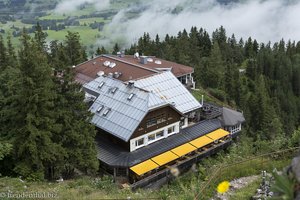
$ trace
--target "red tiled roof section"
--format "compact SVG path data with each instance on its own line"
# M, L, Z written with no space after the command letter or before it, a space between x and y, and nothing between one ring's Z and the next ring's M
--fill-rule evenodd
M152 58L153 61L151 62L147 62L147 64L141 64L139 60L130 55L126 55L125 57L121 58L120 58L116 56L112 56L124 61L142 66L150 69L157 70L157 68L172 68L172 73L177 77L183 76L184 75L189 74L194 72L194 70L192 67L184 65L169 61L154 57L155 56L148 56L148 58ZM156 64L155 61L161 61L161 64Z
M141 64L139 59L133 57L135 56L127 55L122 57L111 55L102 55L95 58L81 64L80 64L75 67L76 77L75 76L76 81L82 84L86 83L96 78L98 72L102 71L106 74L118 72L123 73L117 78L120 80L125 81L138 79L152 75L161 71L159 68L172 68L172 73L177 77L192 73L194 71L192 67L187 66L149 56L151 62L148 61L147 64ZM117 64L112 68L104 65L105 60ZM161 64L157 64L159 60Z
M78 65L75 68L76 75L75 77L76 81L82 84L86 83L93 79L97 78L97 73L101 71L102 71L107 75L110 73L120 72L123 74L118 77L119 80L126 81L133 79L137 79L142 77L151 75L157 72L150 70L132 66L132 65L122 62L116 60L105 56L101 56ZM109 61L115 63L116 65L115 67L111 68L104 65L104 61Z

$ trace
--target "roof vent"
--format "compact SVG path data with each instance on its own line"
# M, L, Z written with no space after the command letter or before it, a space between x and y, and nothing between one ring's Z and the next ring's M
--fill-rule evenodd
M94 60L93 65L96 65L96 62Z
M123 74L120 72L114 72L113 77L117 79L118 78Z
M105 72L103 71L99 71L97 74L99 77L105 75Z
M108 77L113 78L113 73L108 73Z
M149 62L153 62L153 58L149 58L151 57L147 58L148 63Z
M116 65L117 64L113 62L112 61L109 65L110 68L114 68Z
M159 60L155 60L155 64L158 64L159 65L163 63Z
M110 61L106 61L102 64L107 67L110 65Z
M139 53L137 51L134 55L134 58L139 58Z

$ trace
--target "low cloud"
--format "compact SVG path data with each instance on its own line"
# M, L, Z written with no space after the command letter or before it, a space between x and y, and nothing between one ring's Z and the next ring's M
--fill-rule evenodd
M110 0L63 0L56 6L55 11L56 13L60 13L61 14L73 12L77 10L82 6L83 6L88 3L89 4L91 4L95 6L96 10L103 10L109 7L110 3Z
M226 28L228 37L234 33L237 38L242 37L245 39L251 36L261 42L274 42L283 39L300 40L300 24L297 22L300 17L300 2L297 0L245 0L238 3L221 4L214 0L149 0L144 3L133 5L128 8L120 10L118 14L114 16L111 22L105 26L104 33L108 37L98 41L100 45L105 45L108 43L121 42L125 46L134 43L145 32L149 32L153 38L158 33L162 38L166 34L175 35L181 30L186 29L189 31L192 26L202 27L210 33L222 25ZM135 18L128 19L128 12L143 10Z

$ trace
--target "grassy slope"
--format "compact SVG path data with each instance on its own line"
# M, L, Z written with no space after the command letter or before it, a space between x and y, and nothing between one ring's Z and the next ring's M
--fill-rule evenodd
M260 174L262 170L272 171L275 168L280 169L290 163L290 159L287 155L276 159L270 158L259 158L247 161L243 163L229 166L228 164L236 163L238 159L230 153L225 154L221 154L203 160L197 167L198 172L190 171L180 176L169 184L162 187L158 190L154 191L150 190L138 190L134 192L127 189L119 189L112 181L109 177L100 178L92 177L82 177L77 179L65 181L61 183L51 182L22 182L17 178L8 178L4 177L0 178L0 193L10 191L17 193L24 192L43 192L56 193L60 199L115 199L119 198L126 199L129 197L134 198L144 198L175 199L194 199L195 195L199 193L198 199L207 199L215 194L216 186L221 182L225 180L229 181L238 178L247 176ZM254 183L236 192L232 199L245 199L239 197L247 197L252 195L255 190L257 182ZM244 158L240 158L242 161Z

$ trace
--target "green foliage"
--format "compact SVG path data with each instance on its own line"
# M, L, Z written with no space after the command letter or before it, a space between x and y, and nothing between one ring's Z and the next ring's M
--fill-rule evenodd
M88 59L87 58L85 51L81 45L80 42L80 36L78 32L72 32L68 31L66 36L65 45L65 49L68 60L67 65L71 66L76 65Z
M294 180L290 178L285 174L280 175L276 172L272 174L275 179L275 183L276 184L272 185L271 191L272 191L276 194L275 197L271 198L272 199L277 200L275 199L286 200L290 200L294 199L294 192L295 180Z
M108 53L106 49L105 50L104 46L101 46L101 48L98 47L96 51L96 55L98 56L102 54L107 54Z
M98 168L98 164L94 142L95 132L94 128L89 122L91 115L88 111L88 107L84 102L84 94L81 90L81 86L74 82L74 76L70 62L82 62L85 58L85 54L82 47L79 42L79 35L75 33L70 33L66 38L66 45L53 41L50 46L50 53L45 45L45 35L38 24L34 39L29 36L24 29L21 41L22 45L18 56L19 66L12 68L16 61L13 61L14 51L9 45L7 49L3 43L3 49L4 55L9 55L11 50L12 55L3 57L4 68L0 72L0 79L3 83L0 87L0 104L1 108L0 113L0 141L8 141L1 144L1 160L6 165L1 165L1 170L6 174L10 174L15 173L23 176L28 180L56 179L60 176L67 178L74 176L75 169L85 173L94 173ZM10 152L11 152L7 157L3 157ZM12 147L6 143L11 143ZM69 48L73 48L71 52Z
M126 50L127 53L133 53L137 51L146 55L154 55L169 60L194 67L194 78L196 82L196 86L200 88L208 88L209 93L225 103L244 111L247 122L247 134L256 139L269 140L273 139L281 135L285 137L289 137L299 125L300 117L300 80L300 43L290 42L286 43L282 40L272 46L270 43L264 44L259 44L255 39L249 38L245 40L241 39L237 42L235 36L227 37L225 27L221 27L214 31L211 38L205 30L192 27L189 33L184 30L179 32L177 36L171 36L167 34L163 41L159 38L151 39L148 33L139 38L137 44L133 44L130 49ZM209 97L207 101L213 99Z
M260 178L259 180L258 178L257 180L251 183L244 188L239 189L236 191L231 195L230 196L230 200L236 200L247 199L251 199L251 197L256 193L257 187L258 189L261 182Z
M207 89L207 90L209 93L220 101L222 102L226 102L227 98L227 94L222 90L210 88Z
M298 129L294 131L291 137L290 142L290 146L292 147L296 147L300 146L300 128L298 128Z
M93 184L97 189L108 190L113 187L114 187L114 182L111 176L104 175L104 176L100 178L96 178L93 182Z
M3 160L4 157L10 153L12 149L12 145L8 143L4 143L0 141L0 160Z

